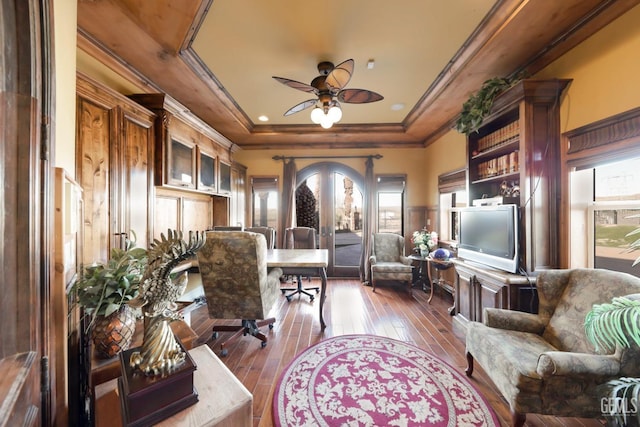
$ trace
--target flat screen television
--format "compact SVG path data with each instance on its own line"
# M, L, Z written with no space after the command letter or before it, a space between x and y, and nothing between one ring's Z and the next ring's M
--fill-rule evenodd
M464 208L460 210L459 226L458 257L463 259L480 263L498 269L517 274L519 265L519 251L518 238L519 211L518 206L511 204L506 205L477 206Z

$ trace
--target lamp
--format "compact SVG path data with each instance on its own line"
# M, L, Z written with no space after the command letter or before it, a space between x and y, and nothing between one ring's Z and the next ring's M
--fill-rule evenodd
M328 129L332 127L336 123L340 121L342 117L342 111L338 102L334 101L329 102L331 103L323 103L323 107L316 106L311 112L310 116L313 123L320 124L323 128Z
M323 110L319 107L315 107L311 112L311 118L312 122L316 124L320 124L324 114Z

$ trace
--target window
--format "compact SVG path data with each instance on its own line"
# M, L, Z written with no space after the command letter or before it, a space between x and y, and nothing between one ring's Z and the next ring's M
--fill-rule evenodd
M251 177L252 197L252 226L267 226L277 228L278 208L278 178L274 176L270 177Z
M565 212L561 212L569 225L564 230L561 226L561 232L567 234L559 242L561 253L566 250L566 265L570 268L576 268L608 265L617 270L627 271L635 275L640 275L640 267L631 267L632 262L640 253L625 253L624 243L618 239L631 212L624 212L627 208L640 210L640 108L635 108L586 125L563 134L563 143L566 147L566 165L570 173L562 178L569 190L567 195L561 194L569 209ZM613 257L603 255L615 252ZM614 264L622 265L617 269ZM622 255L629 259L621 259Z
M404 225L404 205L405 193L404 195L406 176L377 176L377 183L376 201L377 211L377 228L378 232L386 232L399 234L403 235Z
M466 172L464 169L443 174L438 177L439 183L439 224L438 233L441 241L458 241L458 227L459 209L468 205L468 195L466 189Z
M617 270L640 276L639 268L632 268L633 261L638 257L638 253L628 252L628 247L638 236L626 237L627 234L640 226L640 158L637 158L595 167L590 171L593 179L594 199L593 203L588 210L588 233L589 237L588 252L589 267Z

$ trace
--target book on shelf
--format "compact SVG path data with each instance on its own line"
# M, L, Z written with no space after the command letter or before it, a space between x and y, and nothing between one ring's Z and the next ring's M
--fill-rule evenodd
M484 179L516 172L519 170L518 151L516 151L482 162L477 165L477 169L478 179Z
M477 152L480 153L493 149L513 141L519 137L519 121L514 121L478 139L477 144Z

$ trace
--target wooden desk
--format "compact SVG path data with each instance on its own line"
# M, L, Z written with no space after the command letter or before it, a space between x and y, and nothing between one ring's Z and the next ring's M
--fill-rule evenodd
M270 249L267 254L267 267L279 267L283 269L284 274L311 276L321 278L321 291L319 307L319 316L321 328L324 329L326 325L323 318L323 307L326 296L326 284L327 282L326 269L328 265L328 249Z
M199 401L193 405L155 425L163 427L177 426L200 427L204 426L249 427L253 425L253 397L247 389L205 344L188 351L197 366L194 376L194 386L198 394ZM96 427L118 427L122 426L120 399L118 395L116 379L96 387Z

